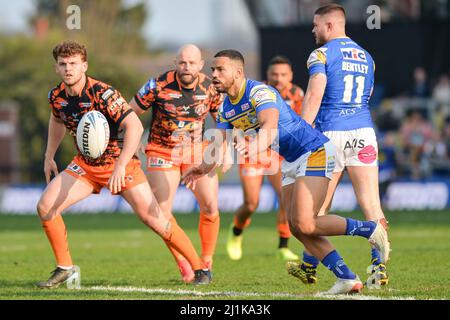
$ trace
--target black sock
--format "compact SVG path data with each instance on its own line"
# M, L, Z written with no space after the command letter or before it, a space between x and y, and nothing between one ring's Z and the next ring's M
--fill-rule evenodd
M285 238L281 237L279 239L279 247L277 248L287 248L288 246L288 242L289 238Z
M242 234L243 230L244 229L240 229L235 226L233 228L233 234L236 236L238 236Z

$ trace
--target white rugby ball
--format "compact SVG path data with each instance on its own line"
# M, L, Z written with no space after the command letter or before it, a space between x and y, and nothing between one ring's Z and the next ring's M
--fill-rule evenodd
M104 115L101 112L93 110L83 115L77 127L76 139L78 148L82 154L86 157L93 159L99 158L105 151L109 142L110 130L108 122Z

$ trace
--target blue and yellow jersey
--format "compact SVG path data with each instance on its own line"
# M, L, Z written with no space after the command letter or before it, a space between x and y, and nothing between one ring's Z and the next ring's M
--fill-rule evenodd
M319 73L325 74L327 78L327 84L320 108L315 122L316 128L322 131L340 131L357 129L367 127L373 127L373 123L371 117L369 109L369 100L373 89L375 65L373 60L369 53L349 38L339 38L330 41L326 44L312 52L308 60L307 65L310 76Z
M231 129L236 128L245 131L254 130L259 131L260 125L257 116L260 111L270 108L274 108L279 111L278 130L278 145L273 148L289 162L293 162L302 155L310 151L315 151L329 140L321 133L314 129L292 110L281 97L277 90L263 83L254 80L246 79L243 84L236 100L232 100L228 97L226 97L223 104L219 109L217 123L218 129Z

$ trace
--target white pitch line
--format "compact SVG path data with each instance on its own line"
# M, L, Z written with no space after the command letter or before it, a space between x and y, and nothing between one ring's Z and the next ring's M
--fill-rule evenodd
M320 298L338 300L415 300L415 297L404 297L394 296L386 297L370 296L358 294L352 295L329 295L321 293L311 295L301 294L279 293L281 292L273 293L239 292L237 291L207 291L205 292L193 290L185 290L181 289L175 290L171 289L155 288L121 287L102 286L95 286L87 289L87 290L96 291L123 292L130 293L130 292L143 293L169 295L174 295L183 296L187 295L204 297L211 296L238 297L252 297L256 298L260 297L289 298Z

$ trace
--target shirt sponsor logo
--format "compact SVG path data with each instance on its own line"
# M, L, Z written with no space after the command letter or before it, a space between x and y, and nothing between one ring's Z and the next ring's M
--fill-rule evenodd
M242 111L246 111L246 110L250 109L250 105L247 103L246 103L242 105L241 108Z
M77 174L78 175L85 175L86 173L80 166L73 162L69 164L68 169L73 172Z
M193 96L194 100L203 100L207 99L207 95L195 95Z
M363 62L367 62L366 56L365 52L359 49L355 48L341 48L341 52L344 60L350 60Z
M110 98L114 93L115 92L111 89L108 89L103 93L102 98L104 100L106 100Z
M78 104L80 105L80 108L90 108L92 105L92 103L88 102L86 103L82 103Z
M155 168L172 168L173 164L173 162L171 161L156 157L150 157L148 160L148 167Z
M174 99L178 99L182 97L182 94L176 93L171 93L167 94L170 95L168 96Z
M225 113L225 117L228 118L233 117L236 113L234 109L232 110L231 110Z
M126 102L124 98L122 97L120 97L110 105L110 109L111 111L115 111L115 109L119 107L119 108L123 106L123 105L127 103Z

